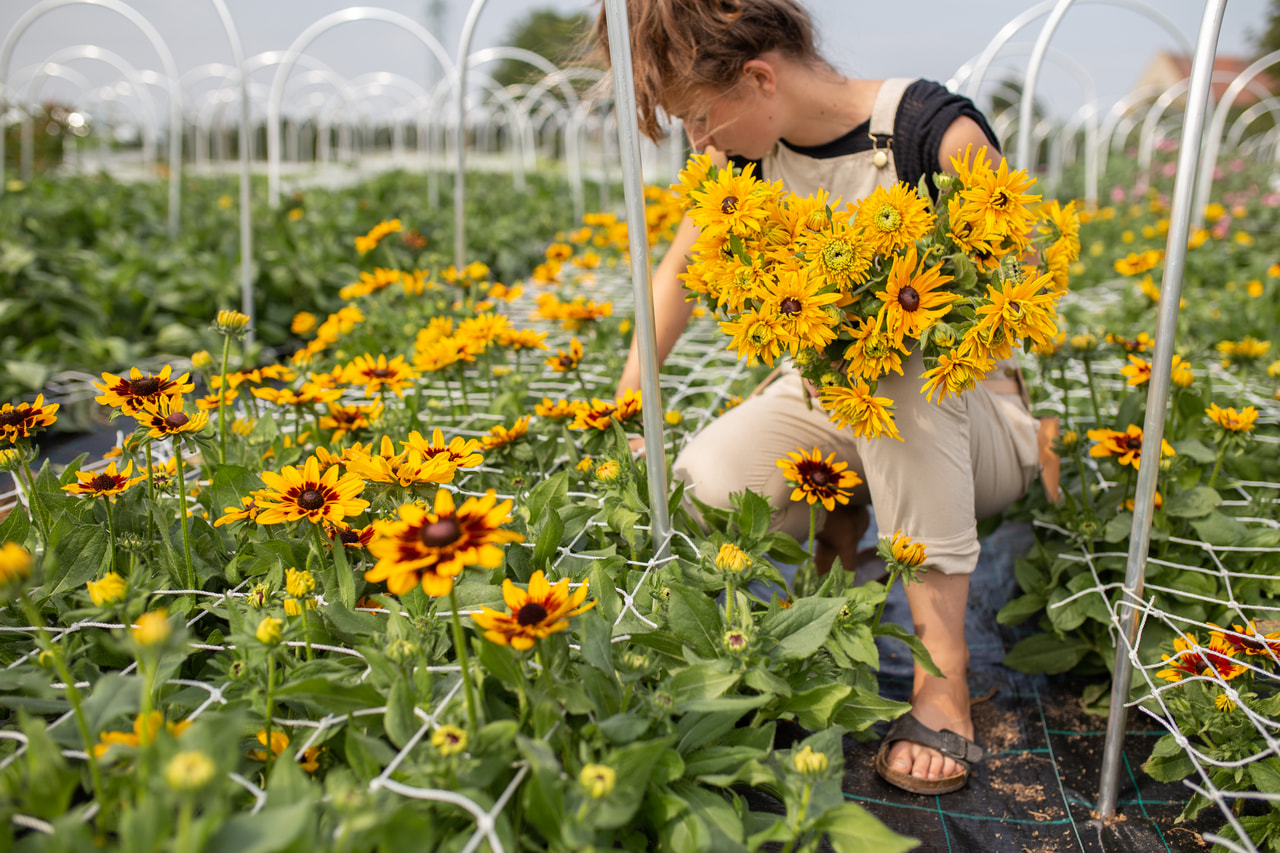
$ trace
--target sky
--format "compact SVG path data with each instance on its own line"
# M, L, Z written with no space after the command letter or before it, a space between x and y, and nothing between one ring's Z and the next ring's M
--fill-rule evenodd
M1025 0L897 0L888 4L857 0L803 0L814 16L823 54L845 75L870 78L917 76L944 82L987 44L1005 23L1036 4ZM1162 27L1118 2L1080 0L1064 17L1050 48L1070 60L1049 59L1040 77L1039 98L1050 114L1065 119L1085 103L1084 83L1067 65L1082 68L1097 90L1101 114L1132 87L1159 50L1181 50L1179 42ZM91 44L110 49L141 70L163 68L154 49L133 24L106 8L72 0L37 19L15 42L7 73L10 79L65 48ZM372 71L390 71L424 83L438 78L420 41L387 23L362 21L347 24L314 40L308 52L347 79ZM209 62L231 63L231 50L212 3L207 0L127 0L129 6L149 20L169 47L181 74ZM226 0L248 55L285 48L313 21L354 4L343 0ZM513 22L530 8L549 7L568 12L599 7L579 0L488 0L479 17L473 49L504 44ZM466 0L368 0L428 25L451 55L455 53L468 6ZM1218 49L1223 55L1252 55L1251 34L1263 29L1268 0L1231 0L1227 7ZM1205 4L1191 0L1126 0L1126 4L1158 9L1194 44ZM1015 35L987 78L993 84L1023 68L1043 18ZM100 61L78 60L68 64L89 78L94 88L121 81L121 72ZM36 6L35 0L0 0L0 30L9 40L21 15ZM42 95L74 102L78 93L73 85L57 79L47 81ZM269 85L270 72L264 71L254 79Z

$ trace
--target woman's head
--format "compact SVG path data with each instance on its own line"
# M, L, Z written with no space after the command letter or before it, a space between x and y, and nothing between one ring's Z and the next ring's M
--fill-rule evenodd
M658 111L677 115L695 100L715 95L730 95L743 80L745 63L771 52L801 64L827 65L816 51L812 20L796 0L629 0L627 4L640 130L654 140L662 138ZM594 26L598 50L608 59L607 27L603 7Z

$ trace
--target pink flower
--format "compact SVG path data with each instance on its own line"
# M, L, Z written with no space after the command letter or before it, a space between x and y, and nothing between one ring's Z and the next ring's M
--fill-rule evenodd
M1161 169L1161 172L1164 177L1172 177L1176 171L1176 163L1171 161L1164 164Z
M1243 170L1245 165L1243 160L1238 158L1234 158L1229 161L1228 167L1232 173L1237 173Z
M1224 174L1224 172L1221 167L1215 166L1213 174L1213 179L1218 180L1222 178Z
M1275 207L1280 205L1280 193L1273 193L1264 194L1261 198L1262 204L1267 207Z
M1110 192L1110 196L1112 203L1119 204L1124 202L1126 198L1126 192L1124 188L1119 186L1114 186Z

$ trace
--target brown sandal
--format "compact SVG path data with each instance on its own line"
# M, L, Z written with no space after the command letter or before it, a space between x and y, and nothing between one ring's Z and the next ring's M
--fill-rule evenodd
M937 731L929 728L908 713L892 723L876 755L875 768L878 775L891 784L907 792L924 795L937 795L954 792L966 786L974 763L982 760L985 752L976 743L950 730ZM887 761L892 743L907 741L936 750L945 757L955 760L962 768L958 774L937 779L922 779L892 768Z

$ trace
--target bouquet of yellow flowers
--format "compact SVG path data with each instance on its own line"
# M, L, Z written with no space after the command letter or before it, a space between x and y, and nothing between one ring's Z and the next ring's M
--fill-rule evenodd
M1039 203L1040 196L1026 193L1035 181L1002 160L993 170L983 147L951 160L954 175L938 174L931 179L940 193L934 205L923 179L918 189L901 182L842 208L824 192L803 199L755 176L752 167L717 169L706 154L692 157L674 188L700 232L683 279L688 288L725 316L720 324L740 357L769 364L789 353L803 376L820 390L820 401L834 422L864 437L897 436L890 399L875 396L877 381L893 372L902 375L904 363L919 349L924 359L922 394L938 402L972 388L1018 347L1051 347L1056 333L1056 302L1067 288L1068 266L1079 257L1079 219L1072 204Z

